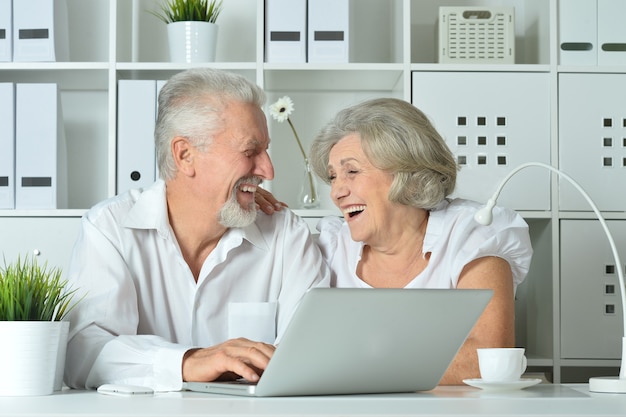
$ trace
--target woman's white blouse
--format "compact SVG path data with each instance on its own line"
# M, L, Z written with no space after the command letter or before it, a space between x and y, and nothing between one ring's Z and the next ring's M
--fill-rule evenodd
M528 271L532 256L532 248L526 222L514 211L500 207L494 207L492 225L484 226L476 222L473 217L476 212L483 205L472 201L460 199L444 200L436 209L431 210L423 246L423 254L430 252L431 256L427 267L408 284L405 288L456 288L459 277L465 265L478 258L490 256L495 256L505 259L511 266L515 288L523 281ZM371 287L356 276L356 269L361 257L364 243L353 241L347 223L340 217L326 217L320 221L317 227L320 233L318 242L324 258L331 269L331 287Z

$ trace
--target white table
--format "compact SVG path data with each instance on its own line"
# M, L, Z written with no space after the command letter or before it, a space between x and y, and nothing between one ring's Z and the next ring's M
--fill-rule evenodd
M49 396L35 397L0 397L0 416L127 416L131 417L144 416L354 416L581 416L626 416L626 394L605 394L589 393L587 385L560 385L542 384L519 391L501 392L489 392L470 387L439 387L429 392L402 394L358 395L306 397L250 398L185 392L160 393L145 397L116 397L103 395L92 391L66 390Z

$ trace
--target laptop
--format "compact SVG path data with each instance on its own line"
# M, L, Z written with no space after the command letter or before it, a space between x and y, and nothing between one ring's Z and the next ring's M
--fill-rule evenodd
M434 389L437 385L492 296L492 290L470 289L407 289L313 288L306 293L294 314L266 369L256 384L242 380L226 382L186 382L183 389L200 392L264 397L414 392Z

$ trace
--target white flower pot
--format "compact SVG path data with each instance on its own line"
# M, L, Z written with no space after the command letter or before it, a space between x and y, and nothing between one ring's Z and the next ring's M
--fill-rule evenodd
M218 26L214 23L194 21L187 21L183 22L175 22L167 24L168 37L170 61L175 62L191 63L214 62L217 42Z
M24 321L0 321L0 396L27 396L50 395L54 390L55 378L57 374L57 360L60 345L67 342L67 330L70 322ZM63 340L61 334L65 335Z

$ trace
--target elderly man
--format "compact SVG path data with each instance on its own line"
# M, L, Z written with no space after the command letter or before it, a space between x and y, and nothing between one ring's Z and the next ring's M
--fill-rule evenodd
M69 281L84 297L70 314L71 325L65 380L70 387L93 389L106 382L149 386L158 391L180 390L184 381L204 381L242 377L256 382L273 354L275 340L280 337L300 299L311 286L329 286L329 273L305 223L286 209L269 216L256 211L255 193L260 181L273 179L273 167L267 152L269 141L266 119L262 109L266 97L261 89L241 76L217 70L193 69L174 75L161 90L155 136L160 179L147 189L130 191L98 204L85 214L69 268Z

